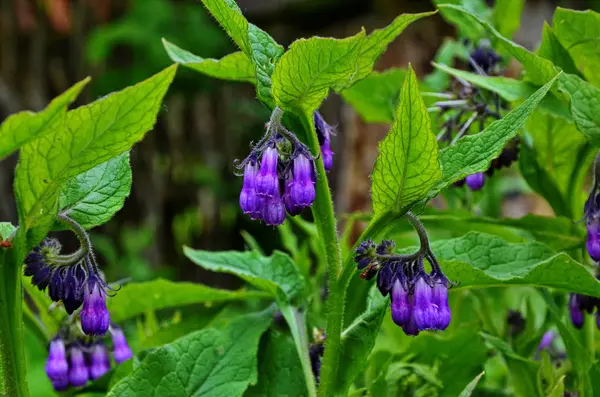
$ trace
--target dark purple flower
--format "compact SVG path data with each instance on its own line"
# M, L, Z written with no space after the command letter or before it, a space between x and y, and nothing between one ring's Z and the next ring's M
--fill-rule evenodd
M71 265L65 272L63 281L62 295L61 299L68 314L71 314L81 306L83 302L83 294L87 275L81 264Z
M331 136L334 130L334 128L325 122L325 121L317 110L314 114L314 121L315 127L321 148L321 151L324 167L326 171L331 171L333 164L333 157L334 153L331 149Z
M66 349L63 340L57 336L50 343L48 356L45 367L46 373L49 379L53 381L55 380L59 383L66 378L68 383L68 364L66 356Z
M257 194L266 198L270 198L279 195L279 180L277 172L278 158L278 150L274 147L267 147L263 153L260 168L255 180L255 189Z
M262 218L266 225L271 226L275 226L280 225L284 222L285 218L285 206L278 191L274 196L265 198L262 215Z
M393 321L398 325L402 327L408 326L411 319L411 309L408 292L397 277L391 291L391 312Z
M376 253L380 255L392 255L396 249L396 245L394 241L392 240L384 240L377 246Z
M507 314L507 322L510 335L515 336L519 334L524 330L525 326L525 319L519 311L510 310Z
M63 377L55 379L51 379L52 386L55 391L59 392L67 390L70 384L69 377L68 375L63 376Z
M587 238L586 247L589 254L592 259L597 262L600 261L600 218L595 217L587 220L586 225L588 235Z
M311 364L311 368L317 384L318 386L320 375L321 363L324 352L324 347L323 343L317 343L315 344L310 344L309 349L309 356Z
M283 197L283 201L285 206L286 211L292 216L299 215L305 207L300 206L292 200L291 195L291 187L292 181L285 181L285 188Z
M259 170L258 166L255 162L251 161L245 166L244 173L244 180L242 189L240 195L239 201L242 211L253 219L260 216L262 208L262 198L257 195L255 189L255 182Z
M357 264L358 269L362 270L370 264L375 261L376 257L376 251L377 245L371 240L367 240L360 243L358 247L355 249L355 253L354 260Z
M437 318L436 308L433 302L433 288L425 281L425 277L421 275L416 282L414 288L414 299L412 315L414 318L416 326L420 330L425 330L436 329L437 322Z
M106 346L101 343L96 343L92 348L89 358L90 365L89 369L90 373L90 378L94 380L99 378L105 374L110 370L110 360L108 352Z
M411 316L410 320L407 325L402 326L402 329L406 335L411 336L417 336L420 332L420 330L416 323L414 316ZM410 298L411 300L415 297L411 296Z
M488 45L481 45L473 51L470 55L472 62L478 66L485 74L490 74L499 62L503 59ZM477 71L474 65L470 63L469 68L473 71Z
M312 160L311 160L301 153L293 161L293 176L287 187L289 192L289 198L292 203L299 207L307 207L311 205L315 199L315 186L314 173Z
M85 357L83 351L79 347L75 346L71 346L69 350L70 358L70 363L69 378L71 385L77 387L84 386L89 379L89 372L86 363Z
M80 317L82 329L87 335L104 335L108 329L110 324L110 315L107 309L105 298L106 293L102 281L95 275L90 275L84 287L84 295L83 308L80 313Z
M64 295L64 285L63 281L66 275L67 267L58 267L53 269L50 277L50 281L48 287L48 293L51 299L55 302L59 302Z
M485 174L481 172L479 172L474 174L470 175L465 178L467 186L472 190L476 191L481 189L483 186L485 182Z
M27 256L24 261L24 275L32 277L31 281L33 285L37 286L39 290L44 290L49 284L53 266L49 262L47 258L53 256L60 254L61 248L59 241L53 238L45 238L40 245L34 248Z
M447 283L441 280L434 280L434 284L432 294L432 301L436 308L437 306L437 314L435 323L434 328L438 330L445 330L450 323L451 319L451 312L448 301L448 290Z
M556 336L552 330L545 332L541 339L540 343L538 346L538 351L540 351L549 348Z
M569 303L570 315L573 326L579 329L583 327L585 316L583 310L580 308L578 296L579 295L571 293L570 296Z
M394 284L397 279L397 275L395 271L395 267L389 264L385 264L387 265L382 266L377 276L377 286L381 294L385 296L391 291Z
M597 311L596 314L596 325L599 330L600 328L600 311Z
M128 360L133 357L133 353L127 343L125 336L123 332L120 328L114 328L111 332L112 336L113 348L113 355L116 363L119 364L123 362Z

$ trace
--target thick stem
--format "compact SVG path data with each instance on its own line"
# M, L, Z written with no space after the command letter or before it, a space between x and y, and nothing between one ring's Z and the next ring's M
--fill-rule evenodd
M419 237L420 241L420 252L424 253L428 253L431 251L428 236L426 230L424 226L416 216L410 212L407 212L405 215L411 224L415 229Z

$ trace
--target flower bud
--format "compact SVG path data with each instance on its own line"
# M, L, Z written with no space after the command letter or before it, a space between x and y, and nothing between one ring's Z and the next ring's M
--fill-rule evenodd
M83 332L89 335L104 335L108 329L110 324L110 315L106 306L104 286L96 275L90 275L85 285L83 308L80 313L81 324Z
M120 328L114 328L111 332L112 336L113 348L113 355L116 363L119 364L123 362L132 358L133 354L130 348L127 343L125 336L123 332Z
M580 329L582 328L584 323L585 317L583 310L582 311L579 305L578 296L579 295L571 293L569 301L570 316L574 327Z
M283 197L283 201L285 206L286 211L293 216L298 215L303 211L304 207L297 205L297 203L292 200L291 195L291 187L292 181L285 181L285 189Z
M89 372L90 370L90 378L93 380L100 378L110 370L110 360L106 346L101 343L96 343L92 348L89 359L90 365Z
M358 247L355 249L355 253L354 260L357 265L358 269L361 270L365 268L372 263L376 261L376 251L377 245L371 240L367 240L360 243Z
M586 246L588 253L593 260L597 262L600 261L600 219L593 218L588 220L586 224L587 233L588 233L587 239Z
M52 271L52 265L48 262L47 257L55 256L60 254L61 248L59 241L53 238L45 238L40 245L34 248L26 257L24 261L24 275L32 277L31 281L33 285L37 286L39 290L44 290L49 284Z
M415 316L411 316L410 320L407 325L402 326L402 329L406 335L411 336L416 336L421 332L416 324Z
M377 276L377 286L380 292L385 297L391 289L392 290L393 286L397 280L397 276L394 270L390 264L386 263L380 270Z
M53 387L54 390L58 392L64 391L69 388L70 383L68 374L63 377L55 379L51 379L51 383Z
M325 170L329 172L333 167L333 157L334 153L331 148L330 139L327 139L323 145L321 147L321 152L324 166Z
M435 329L437 322L437 316L435 308L433 304L433 288L425 281L424 277L420 277L415 284L414 291L414 301L412 315L414 317L415 323L418 329L421 330Z
M308 159L304 154L299 154L293 161L293 176L292 180L289 184L289 195L290 201L299 207L307 207L311 205L315 199L314 173L312 161Z
M470 189L474 191L480 190L483 186L485 182L485 174L481 172L479 172L474 174L470 175L465 178L467 184Z
M69 267L66 271L64 277L63 281L62 295L61 299L68 314L72 314L76 310L82 305L83 301L84 288L87 275L80 263Z
M436 282L433 287L432 296L432 301L435 307L437 307L437 314L435 323L434 328L438 330L445 330L450 323L451 319L451 313L448 301L448 287L444 283L440 282Z
M393 321L398 325L402 327L407 327L411 319L411 309L409 301L409 296L408 292L401 283L399 279L397 278L394 283L392 288L391 295L391 312Z
M255 184L259 169L257 164L251 161L245 166L244 173L244 180L242 189L240 194L239 203L244 214L247 214L252 218L261 213L262 208L261 204L262 200L256 193L255 188Z
M267 147L262 156L261 165L255 181L255 187L256 193L260 196L271 198L279 194L279 181L277 172L278 156L278 150L274 147Z
M71 366L70 364L69 378L71 385L77 387L84 386L89 379L89 373L88 369L86 365L85 357L83 352L78 346L73 346L69 349Z
M275 226L280 225L284 222L285 218L285 209L284 204L278 191L274 196L266 198L265 199L262 215L262 218L266 225L271 226Z
M325 122L325 121L319 112L314 112L314 121L315 127L321 148L321 156L323 161L324 167L326 171L331 171L333 164L333 157L334 153L331 149L331 143L330 141L334 128Z
M66 356L66 351L64 343L61 338L57 337L50 342L48 358L46 362L45 369L48 378L53 381L56 380L59 385L61 380L67 379L67 386L68 384L68 364Z
M555 335L553 331L549 331L545 332L540 341L540 343L538 346L538 351L540 351L549 348L552 343L555 337Z

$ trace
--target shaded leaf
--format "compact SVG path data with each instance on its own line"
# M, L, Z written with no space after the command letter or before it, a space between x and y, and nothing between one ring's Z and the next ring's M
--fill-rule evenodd
M538 52L540 56L551 61L555 65L561 68L567 73L576 74L580 73L571 56L558 39L552 28L545 22L542 33L542 40Z
M482 377L485 373L486 372L483 372L480 374L471 381L459 395L458 397L470 397Z
M503 0L494 2L493 15L493 19L494 25L501 35L505 37L511 38L515 32L519 29L521 22L521 16L524 5L524 0Z

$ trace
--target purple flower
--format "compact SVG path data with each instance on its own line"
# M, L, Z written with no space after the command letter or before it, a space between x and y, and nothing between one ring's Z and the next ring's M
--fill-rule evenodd
M68 314L72 314L76 310L82 305L83 301L84 286L86 281L87 275L81 264L80 263L68 267L64 274L64 278L62 281L63 286L61 299Z
M571 293L570 295L569 302L570 316L574 327L581 329L584 323L585 317L583 310L580 308L578 296L579 295Z
M382 267L377 275L377 286L381 294L385 296L392 290L393 286L398 279L398 276L395 270L395 265L394 268L391 264L387 263Z
M556 336L553 331L548 331L546 332L545 332L541 339L540 343L538 347L538 351L545 350L543 349L549 348Z
M120 328L114 328L111 332L112 336L113 348L113 355L116 363L119 364L123 362L128 360L133 357L133 353L127 343L125 336L123 332Z
M474 191L480 190L483 186L485 182L485 174L481 172L479 172L474 174L470 175L465 178L467 184L470 189Z
M591 258L596 262L600 261L600 218L593 217L593 218L587 220L586 227L588 235L586 245L587 250Z
M432 301L435 307L437 307L437 314L435 323L434 328L440 330L445 330L450 323L451 319L451 313L448 301L448 291L447 282L440 280L434 280L434 284L432 294Z
M84 297L83 308L80 313L81 326L84 332L88 335L104 335L108 329L110 324L110 315L107 309L105 298L106 293L102 281L95 275L90 275L84 287Z
M310 206L315 199L315 186L314 173L312 161L303 154L299 154L293 161L293 177L287 186L290 201L297 206L302 208Z
M40 245L34 248L27 256L24 261L24 275L32 277L31 281L33 285L37 286L39 290L43 290L48 286L53 267L46 258L60 254L61 248L59 241L53 238L45 238Z
M333 165L333 157L334 153L331 149L331 136L334 130L334 128L325 122L325 121L317 110L314 114L314 121L315 127L321 148L322 157L325 170L330 171Z
M58 384L66 378L68 384L68 364L66 356L66 351L64 343L62 339L56 336L50 343L48 356L45 367L46 374L50 380L54 381L56 380Z
M71 385L77 387L84 386L89 379L89 372L86 363L85 357L83 351L79 347L75 346L71 346L69 350L71 364L69 374L69 378Z
M409 296L408 292L398 279L396 279L391 290L391 312L393 321L398 325L402 327L407 327L411 319L411 306L409 300Z
M294 201L292 200L291 195L291 189L292 181L286 180L285 184L285 188L283 197L283 201L285 206L286 211L292 216L299 215L305 207L300 206Z
M490 74L498 63L503 59L488 45L481 45L473 51L470 55L472 62L476 64L485 74ZM474 66L470 62L469 67L472 71L476 71Z
M371 240L367 240L360 243L358 247L355 249L355 253L354 260L357 264L358 269L362 270L370 264L376 260L376 251L377 245Z
M255 180L255 189L257 194L266 198L271 198L279 194L279 181L277 172L278 158L278 150L274 147L267 147L262 156L260 168Z
M65 390L69 387L70 383L68 375L63 376L65 377L55 379L51 379L51 382L53 387L55 391L60 392Z
M433 288L425 281L425 277L421 275L416 282L414 288L414 299L412 316L414 317L415 323L419 330L423 330L436 329L437 321L436 308L433 302Z
M274 226L279 225L283 223L285 219L285 207L279 192L275 192L277 193L271 197L265 198L262 214L262 218L266 225L270 226Z
M411 336L417 336L420 332L420 330L416 323L415 317L411 316L410 320L407 325L402 326L402 329L406 335ZM411 302L414 298L414 296L411 296L410 298Z
M93 380L100 378L110 370L110 360L106 346L101 343L96 343L92 348L92 350L89 356L90 367L89 368L90 374L90 378Z
M249 161L244 170L244 181L239 200L240 206L243 212L251 217L251 219L255 219L260 218L262 210L262 203L264 200L256 194L255 185L256 180L259 170L258 166L254 161Z

